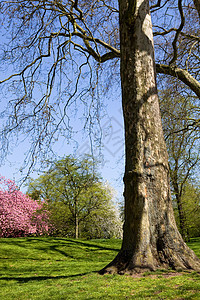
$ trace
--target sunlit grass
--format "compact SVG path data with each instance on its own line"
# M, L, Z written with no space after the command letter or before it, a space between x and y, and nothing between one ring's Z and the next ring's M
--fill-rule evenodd
M168 276L166 273L158 272L134 278L129 276L111 275L100 276L97 272L109 262L116 254L119 249L121 244L121 240L94 240L88 241L59 238L18 238L16 239L0 239L0 299L97 299L200 299L200 275L196 273L181 273L175 276ZM200 256L200 237L189 243L190 247Z

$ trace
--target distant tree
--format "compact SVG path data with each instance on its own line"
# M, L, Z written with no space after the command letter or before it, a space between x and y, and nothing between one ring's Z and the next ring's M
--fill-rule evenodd
M183 206L184 192L187 186L188 188L188 181L195 173L195 177L198 177L198 167L200 160L199 142L200 136L199 104L197 99L186 94L183 96L173 87L163 90L160 94L160 102L162 119L163 129L169 156L169 161L171 182L172 192L175 200L179 218L179 226L181 234L186 241L189 239L187 222L186 217L187 212Z
M122 238L122 224L117 207L113 204L112 200L113 196L112 189L106 184L99 183L98 186L94 186L92 192L92 189L88 189L86 196L86 198L97 196L95 194L95 190L98 191L99 197L95 200L99 203L97 203L95 208L91 210L89 214L84 216L82 220L81 233L83 237L92 238Z
M85 237L100 237L117 235L114 224L119 223L115 210L111 202L112 196L110 189L103 184L99 175L95 170L94 164L89 157L79 160L67 155L66 157L53 163L47 172L46 172L36 180L31 180L28 187L28 195L33 196L40 197L44 199L48 199L48 209L51 213L51 221L55 229L55 234L73 236L77 238L81 235ZM108 224L107 218L110 218L109 225ZM110 225L113 221L113 226Z
M4 177L0 176L0 237L16 237L33 235L40 235L45 233L47 234L49 229L48 222L48 216L46 212L42 209L43 205L24 194L19 190L13 181L5 179Z
M184 186L181 199L182 201L182 211L183 209L185 220L184 218L185 224L184 222L185 228L185 232L187 233L187 237L188 241L191 237L196 237L200 236L200 188L197 184L190 182L187 181ZM177 203L175 203L175 217L177 221L177 222L179 229L181 224L180 221L180 217L178 209Z

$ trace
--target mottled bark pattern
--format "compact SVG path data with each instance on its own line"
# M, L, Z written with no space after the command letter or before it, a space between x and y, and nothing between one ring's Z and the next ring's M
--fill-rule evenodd
M99 273L112 272L124 273L141 272L145 270L153 270L161 268L188 269L200 269L200 262L191 250L186 245L176 227L172 206L170 192L168 158L164 139L162 129L159 105L156 86L153 39L151 19L149 11L149 4L147 0L138 0L135 6L131 0L120 0L120 26L121 58L121 74L123 106L125 128L126 162L124 179L125 189L124 193L125 201L125 214L124 233L122 247L116 258Z

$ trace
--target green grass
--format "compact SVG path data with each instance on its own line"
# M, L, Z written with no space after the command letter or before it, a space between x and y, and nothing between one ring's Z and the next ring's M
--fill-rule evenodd
M188 299L200 299L200 275L196 273L181 273L176 276L168 277L165 273L157 272L139 277L124 276L116 275L107 275L101 276L95 271L98 271L114 258L120 247L121 240L94 240L88 241L59 238L14 238L12 239L0 239L0 300L19 299L92 299ZM196 238L189 245L196 253L200 258L200 238Z

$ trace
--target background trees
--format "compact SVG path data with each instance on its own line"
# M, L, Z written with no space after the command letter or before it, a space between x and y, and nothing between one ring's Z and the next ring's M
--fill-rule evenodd
M81 160L76 159L70 156L68 156L52 163L48 171L38 178L39 179L29 181L28 194L32 197L48 199L48 209L50 213L50 220L55 229L54 234L59 235L70 236L78 238L79 236L88 238L113 237L121 237L121 224L116 209L112 203L113 194L109 186L102 183L100 176L95 169L96 167L89 156Z
M186 239L189 240L191 236L192 237L199 237L200 235L200 190L199 185L195 182L187 181L184 185L182 193L181 198L182 209L184 214L184 230L186 234ZM178 209L178 205L175 203L174 207L176 220L181 233L181 231L180 224L181 226L179 210Z
M33 235L37 235L48 234L50 229L48 219L48 215L47 211L43 208L43 204L33 200L29 197L21 192L19 190L13 181L7 180L1 176L0 179L0 237L17 237Z
M177 218L181 234L185 240L189 240L189 219L191 220L189 211L186 209L190 206L185 205L185 195L187 194L188 203L193 204L194 205L193 216L194 217L194 212L199 213L197 207L193 201L193 197L195 188L191 183L192 179L194 184L198 182L199 174L199 164L200 160L199 145L200 134L199 105L198 100L190 95L184 94L183 95L179 93L179 89L177 89L169 82L169 88L164 90L160 94L160 102L162 118L163 128L169 156L170 173L172 190L178 213ZM189 200L188 195L189 190L191 190L191 200ZM196 229L198 226L198 221L196 224ZM194 227L195 222L193 222Z
M100 176L94 169L95 166L89 157L79 160L68 156L60 160L53 162L47 172L35 180L30 180L28 191L29 196L21 193L13 181L0 177L0 237L14 237L46 234L60 236L90 238L110 238L112 237L121 238L122 234L122 225L116 208L113 202L113 192L107 184L102 182Z

